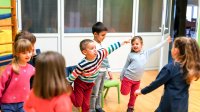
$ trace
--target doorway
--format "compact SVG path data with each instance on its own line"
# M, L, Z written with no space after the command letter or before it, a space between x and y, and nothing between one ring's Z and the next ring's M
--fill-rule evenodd
M191 37L197 39L197 28L198 12L198 0L188 0L187 6L186 17L186 30L185 28L186 32L186 36Z

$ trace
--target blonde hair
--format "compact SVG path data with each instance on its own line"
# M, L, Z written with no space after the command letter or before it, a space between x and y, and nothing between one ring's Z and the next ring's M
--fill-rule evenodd
M12 67L13 71L17 74L19 74L19 64L18 66L19 56L18 58L19 53L25 52L28 51L32 51L33 48L31 42L29 40L25 39L21 39L19 40L14 43L14 47L13 51L14 51L13 55L14 57L12 61Z
M37 57L36 62L36 71L34 79L33 88L35 95L42 98L47 99L51 99L52 97L60 95L64 93L69 93L71 90L68 88L67 88L69 84L66 80L65 66L65 62L64 57L60 54L56 52L50 51L42 53Z
M200 76L200 50L198 45L195 39L184 37L179 37L178 39L177 37L174 43L174 48L178 48L179 50L179 55L176 57L180 62L183 69L186 73L186 77L185 77L188 84L189 84L194 80L198 80Z

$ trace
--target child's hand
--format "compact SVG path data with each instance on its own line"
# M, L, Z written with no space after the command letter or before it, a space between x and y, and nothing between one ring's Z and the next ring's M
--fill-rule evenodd
M135 91L134 95L136 96L141 95L141 90L139 89Z
M109 78L111 81L113 78L112 74L109 70L108 72Z
M167 38L167 42L170 43L172 40L170 34Z
M132 39L129 39L124 41L120 44L122 45L130 43L130 40Z

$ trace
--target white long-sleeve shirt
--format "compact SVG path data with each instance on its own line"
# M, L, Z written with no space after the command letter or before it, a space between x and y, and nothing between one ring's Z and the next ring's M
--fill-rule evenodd
M151 48L146 50L141 50L143 51L136 53L134 52L130 52L128 55L127 60L122 71L120 75L121 78L125 76L127 78L134 81L138 81L141 80L142 77L144 72L145 64L146 64L148 59L152 53L153 53L160 48L166 43L167 43L167 39L166 39L155 46Z

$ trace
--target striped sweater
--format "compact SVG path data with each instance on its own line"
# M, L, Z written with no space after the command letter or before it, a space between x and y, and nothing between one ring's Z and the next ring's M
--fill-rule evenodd
M104 59L115 50L119 48L120 46L121 48L121 46L120 42L117 42L111 45L106 49L105 48L99 49L96 57L93 61L90 61L84 58L79 64L78 62L78 64L71 74L67 77L67 79L71 84L77 77L84 82L88 82L89 83L94 82L98 75L99 69L103 60Z

